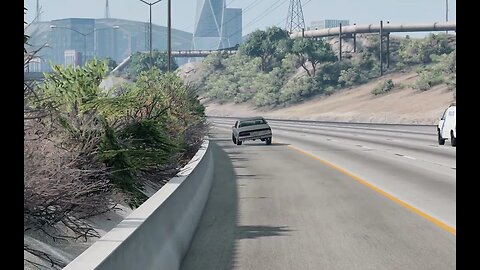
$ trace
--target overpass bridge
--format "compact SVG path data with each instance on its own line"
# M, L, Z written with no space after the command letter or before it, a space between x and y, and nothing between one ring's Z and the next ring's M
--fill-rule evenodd
M237 47L233 47L231 48L216 50L176 50L171 52L172 57L177 58L187 58L202 57L206 57L211 54L213 53L222 52L231 55L236 53L237 51ZM116 73L124 68L129 63L131 59L131 55L130 55L120 63L117 67L112 70L112 73ZM142 52L145 53L149 53L146 51Z
M209 54L220 52L225 53L231 55L237 53L237 47L232 48L216 50L176 50L171 52L172 57L179 58L207 57ZM44 81L44 76L43 72L30 72L28 69L24 71L24 81ZM111 71L116 72L124 68L130 61L130 56L129 56L119 64L116 68ZM143 53L148 53L147 51Z

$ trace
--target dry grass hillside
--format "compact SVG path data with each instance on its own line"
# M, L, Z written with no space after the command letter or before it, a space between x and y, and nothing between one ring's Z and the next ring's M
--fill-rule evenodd
M399 73L389 74L363 85L340 90L332 95L319 97L292 106L281 108L257 108L248 104L236 104L232 103L220 104L208 100L204 100L207 116L224 116L243 117L257 115L273 118L315 120L359 122L384 123L427 124L435 124L445 108L454 101L453 94L444 84L436 86L427 91L416 90L408 86L416 80L417 76L416 72ZM396 87L388 93L375 96L370 92L379 82L388 79L392 79ZM397 87L402 85L405 87Z

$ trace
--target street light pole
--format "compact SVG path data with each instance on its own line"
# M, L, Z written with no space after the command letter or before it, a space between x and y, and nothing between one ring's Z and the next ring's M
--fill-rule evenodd
M448 22L448 0L446 0L446 22Z
M168 47L167 51L168 49L167 55L168 53L168 72L172 71L171 70L171 0L168 0Z
M87 39L87 35L83 34L82 34L84 38L84 50L83 63L81 64L85 65L86 63L87 58L86 57L86 47L87 41L86 43Z
M113 54L112 59L115 61L117 61L117 46L116 42L117 38L117 31L120 27L117 25L116 25L112 28L114 28L113 35L113 45L112 43L113 50Z
M150 27L149 28L150 34L149 32L150 39L149 37L149 42L150 60L150 68L154 67L153 66L152 63L153 59L152 50L152 5L149 6L150 11L149 22Z
M448 0L446 0L446 22L448 22ZM448 29L446 32L447 36L448 34Z
M149 44L150 60L150 68L154 67L153 66L152 59L153 59L152 50L152 6L163 0L158 0L152 3L147 2L143 0L139 0L142 2L148 5L149 5L149 12L150 16L149 17L149 22L150 34L149 32L150 40Z

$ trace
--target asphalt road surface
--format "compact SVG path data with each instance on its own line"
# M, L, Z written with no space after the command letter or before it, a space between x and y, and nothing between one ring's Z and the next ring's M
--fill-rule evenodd
M231 142L232 119L210 118L211 126L210 134L215 160L214 181L206 208L188 253L184 258L181 269L428 269L456 269L456 148L447 143L442 146L437 145L435 126L371 125L269 121L273 132L273 144L269 146L260 141L245 142L240 147Z

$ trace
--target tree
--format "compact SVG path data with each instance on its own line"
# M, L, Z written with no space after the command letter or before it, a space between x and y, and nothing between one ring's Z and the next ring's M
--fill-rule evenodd
M432 62L432 55L437 55L448 54L452 52L454 45L449 43L448 37L444 34L430 34L429 36L419 40L411 39L406 39L402 41L400 45L398 54L401 62L408 65L417 64L428 64Z
M246 41L241 45L240 50L243 53L251 57L261 57L261 63L260 67L261 71L265 71L269 70L274 67L270 66L274 60L282 59L285 54L288 53L291 47L291 42L287 32L281 28L275 27L269 27L266 31L258 30L252 33Z
M116 61L109 57L108 56L105 60L109 71L113 70L113 69L118 65Z
M150 70L153 67L150 67L150 53L137 52L132 55L131 61L127 69L127 75L134 77L137 77L141 72ZM153 66L165 73L168 69L168 56L166 52L161 52L155 49L152 53L152 62ZM174 70L178 68L178 66L175 61L171 61L171 70Z
M304 38L300 39L296 39L293 43L292 49L292 53L298 56L298 58L302 66L310 77L315 76L318 65L321 63L334 61L336 58L329 44L322 41L314 41L313 39ZM311 74L307 66L307 62L311 62L313 73Z

